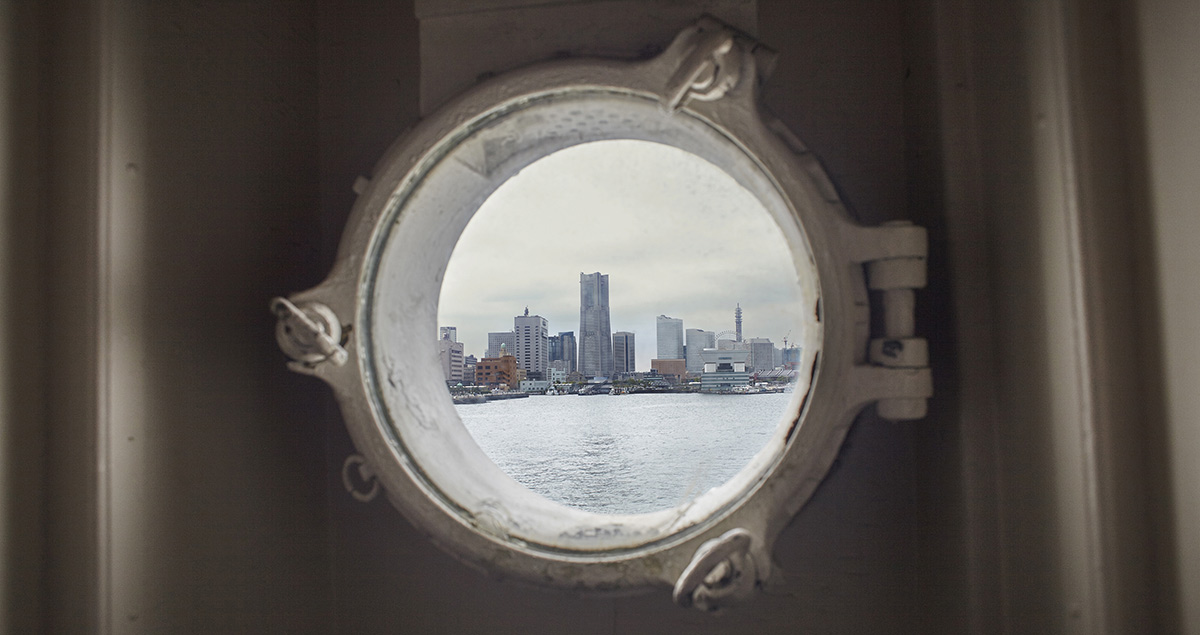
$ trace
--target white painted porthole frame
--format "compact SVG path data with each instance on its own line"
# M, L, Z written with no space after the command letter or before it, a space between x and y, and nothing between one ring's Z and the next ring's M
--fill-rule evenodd
M334 389L354 443L363 458L361 474L375 478L391 502L446 551L497 576L565 588L625 592L669 585L680 604L711 609L747 595L770 576L770 545L826 474L855 415L868 403L879 401L881 414L896 419L920 418L932 389L923 341L912 334L912 290L924 285L925 230L907 224L870 228L852 222L817 161L794 136L761 110L758 98L760 72L770 56L757 43L710 19L683 30L667 50L649 61L567 60L516 71L483 83L440 109L388 150L371 178L362 180L333 271L318 287L275 301L281 346L293 358L292 369L322 378ZM616 138L668 143L708 159L758 196L778 224L797 264L797 283L812 306L798 307L809 322L802 365L813 373L802 380L775 441L727 484L673 510L629 516L592 514L553 503L515 484L482 454L458 419L437 369L436 318L441 279L457 238L481 203L505 180L536 159L577 143ZM880 290L885 333L870 339L868 287Z

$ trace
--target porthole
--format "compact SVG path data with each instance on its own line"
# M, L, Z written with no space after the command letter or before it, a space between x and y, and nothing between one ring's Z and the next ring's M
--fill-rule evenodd
M667 586L682 605L711 609L748 595L770 575L770 544L828 470L853 416L867 404L878 401L880 414L896 419L920 418L931 389L923 342L912 331L912 292L924 284L924 230L906 224L869 228L851 222L817 162L790 133L760 110L756 96L766 52L754 42L706 18L682 32L665 52L650 61L563 60L494 78L448 104L391 147L369 179L363 179L332 273L320 286L272 303L279 318L278 337L295 370L323 378L335 391L360 458L360 474L375 478L390 502L448 552L495 575L558 587L621 592ZM672 146L703 158L753 193L770 215L789 248L800 298L802 373L783 422L772 439L733 479L677 507L641 514L596 514L550 501L514 482L483 454L460 422L438 369L437 304L442 277L459 236L485 198L524 167L563 148L604 140L641 140ZM879 292L885 333L870 333L868 287Z

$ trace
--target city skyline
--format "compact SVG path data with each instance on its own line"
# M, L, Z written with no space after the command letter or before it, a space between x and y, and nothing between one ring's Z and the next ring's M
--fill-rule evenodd
M753 196L722 171L698 157L672 147L636 141L607 141L580 145L553 154L533 164L501 186L484 204L463 233L446 271L439 307L438 324L456 326L467 353L479 354L486 350L487 333L506 330L525 307L547 319L550 332L574 331L579 338L579 272L603 272L610 277L610 329L635 333L638 370L645 371L656 356L656 315L665 314L683 318L685 325L718 332L733 329L733 308L740 302L745 314L745 333L778 341L790 332L798 340L799 311L812 309L812 302L801 302L790 252L772 219Z

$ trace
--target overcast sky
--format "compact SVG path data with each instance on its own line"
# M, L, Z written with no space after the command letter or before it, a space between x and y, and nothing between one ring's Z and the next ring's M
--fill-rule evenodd
M637 370L647 370L656 354L655 317L660 314L683 319L685 329L733 330L735 304L742 303L744 337L769 337L778 347L789 330L799 340L799 321L794 317L799 301L795 272L783 237L757 199L717 167L690 153L666 145L625 140L587 143L558 151L532 164L501 186L482 206L461 236L447 268L439 306L439 325L456 326L466 354L484 356L488 332L513 330L513 319L528 307L531 315L547 317L550 334L579 330L580 272L609 274L612 331L635 332Z

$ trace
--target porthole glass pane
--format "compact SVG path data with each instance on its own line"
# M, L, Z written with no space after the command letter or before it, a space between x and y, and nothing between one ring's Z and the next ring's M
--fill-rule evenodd
M783 429L796 381L814 299L804 297L793 255L778 226L758 198L720 168L690 152L665 144L626 139L583 143L550 153L509 178L486 199L458 239L442 283L436 334L444 378L465 427L487 456L518 483L549 499L584 511L612 514L646 513L682 506L734 476Z

